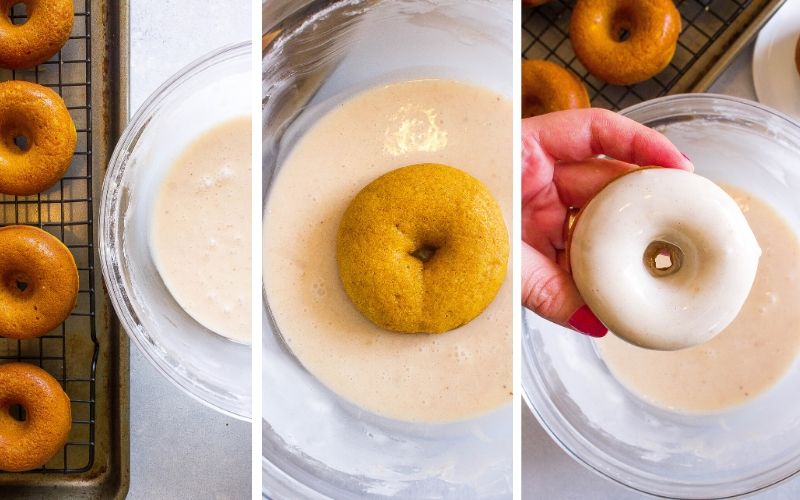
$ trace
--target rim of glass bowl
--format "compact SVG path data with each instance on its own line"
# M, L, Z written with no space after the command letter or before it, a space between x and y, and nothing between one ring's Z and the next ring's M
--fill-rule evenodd
M217 63L251 53L251 43L247 41L227 45L206 54L186 65L158 87L143 103L129 121L118 142L110 159L103 186L100 200L98 248L102 273L109 297L124 330L143 355L161 374L193 399L214 410L239 420L250 421L251 417L234 412L196 394L193 386L185 375L180 375L165 360L154 355L149 348L153 343L138 319L128 294L123 285L119 256L122 250L115 237L119 219L119 202L122 195L119 181L125 172L130 151L135 147L160 103L186 81Z
M721 496L713 494L713 489L720 485L694 485L682 483L673 486L662 478L653 479L640 475L637 470L609 458L562 418L545 394L542 379L538 371L530 362L533 358L532 347L526 339L529 326L522 311L522 356L523 360L522 377L522 396L526 404L544 430L557 445L576 461L593 472L631 490L662 498L732 498L751 494L771 488L798 474L800 470L800 453L790 462L784 462L781 468L788 468L779 477L765 484L758 484L758 477L746 478L742 490ZM692 115L692 105L730 104L741 109L745 108L772 116L795 129L800 137L800 122L780 112L762 104L746 99L725 95L707 93L703 94L679 94L657 98L634 105L619 111L621 115L646 123L673 118L680 115ZM663 108L670 104L683 104L682 108L665 113ZM676 492L670 493L664 491L671 486L678 487ZM654 108L661 108L658 116L650 113Z

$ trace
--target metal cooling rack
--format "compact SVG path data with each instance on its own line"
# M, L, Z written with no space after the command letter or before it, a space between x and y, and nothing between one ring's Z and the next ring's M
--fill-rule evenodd
M70 398L73 422L68 442L62 452L35 473L75 474L91 470L95 457L96 377L100 346L96 330L95 303L94 225L93 221L91 89L91 13L90 0L78 0L75 4L75 19L70 39L57 55L34 69L18 71L0 70L0 80L27 80L49 87L62 96L76 125L78 140L72 164L64 177L53 187L41 194L25 197L0 195L0 225L25 224L39 227L59 238L72 252L79 270L80 286L77 304L69 318L57 329L38 339L19 341L0 338L0 362L19 361L40 366L59 380ZM24 5L16 5L11 14L12 22L19 23L25 19Z
M616 110L647 100L668 94L697 63L704 55L738 20L739 16L754 4L754 0L681 0L676 3L682 18L682 29L673 59L667 68L649 80L632 86L615 86L597 79L588 72L576 57L569 39L569 23L574 0L554 0L542 6L523 11L522 42L523 58L552 60L567 68L584 82L589 93L593 106Z

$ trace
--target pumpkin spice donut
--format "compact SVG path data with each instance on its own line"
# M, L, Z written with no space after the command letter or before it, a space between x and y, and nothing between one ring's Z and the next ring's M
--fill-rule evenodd
M521 69L522 77L522 119L562 110L581 108L587 108L591 106L589 96L582 82L568 70L554 63L544 60L523 60Z
M578 213L568 244L569 264L577 288L588 306L614 334L635 345L658 350L677 350L704 343L719 333L734 320L748 297L755 279L761 250L755 236L736 201L709 179L683 170L653 167L635 170L614 180L593 197Z
M436 164L418 164L394 170L371 182L358 193L347 208L339 227L337 242L337 259L340 278L351 301L364 316L381 328L399 333L442 333L456 328L474 319L491 303L503 283L506 274L509 249L508 234L499 205L485 186L469 174L452 167Z
M70 166L77 142L76 129L65 103L57 93L41 85L24 81L8 81L0 83L0 193L21 196L32 195L46 190L58 181ZM25 138L27 145L19 146L19 138Z
M54 236L36 227L18 225L0 228L0 338L27 339L38 337L52 330L66 320L76 303L79 285L79 276L73 256L66 246Z
M31 68L48 60L61 49L69 38L73 25L74 13L72 0L0 0L0 67L11 69L20 69ZM14 24L8 15L12 7L18 4L24 4L27 11L27 20L22 24Z
M681 29L681 17L672 0L578 0L570 19L570 38L577 57L592 75L613 85L631 85L652 78L666 67L673 57Z
M71 413L70 400L59 383L45 371L38 367L23 363L0 364L0 471L13 472L29 471L43 466L65 446L71 429ZM24 408L24 420L19 421L11 415L10 411L15 405Z

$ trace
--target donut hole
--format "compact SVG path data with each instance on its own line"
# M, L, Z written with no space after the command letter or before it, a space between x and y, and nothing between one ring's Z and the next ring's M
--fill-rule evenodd
M18 134L13 138L13 142L18 149L22 152L27 152L30 148L30 144L29 140L27 136L22 134Z
M17 404L11 405L8 409L8 414L15 420L19 422L25 422L27 419L27 413L25 409L22 405Z
M8 9L6 13L8 17L12 24L20 26L25 24L28 20L28 10L27 6L25 2L18 2L11 5Z
M621 43L628 41L631 37L631 32L632 26L631 19L631 14L625 10L621 10L616 13L611 24L611 38L615 41Z
M414 257L420 261L424 264L430 261L435 255L439 248L433 245L424 244L409 254Z
M657 277L664 277L676 273L682 267L683 261L683 252L678 246L661 240L657 240L650 243L645 250L643 258L646 267L652 276Z
M23 273L17 272L13 272L6 276L4 281L6 287L12 294L20 296L30 292L32 289L32 282L30 277Z
M522 104L523 114L523 118L540 115L547 112L543 102L539 96L529 95L524 98Z

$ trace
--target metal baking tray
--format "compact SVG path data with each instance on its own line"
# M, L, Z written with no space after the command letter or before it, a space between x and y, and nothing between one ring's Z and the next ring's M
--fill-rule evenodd
M80 287L77 306L65 323L57 329L38 339L23 341L0 339L0 362L21 361L41 366L61 382L72 402L73 426L66 448L41 469L25 473L0 473L0 498L125 498L129 483L129 346L127 337L119 328L105 293L96 248L100 196L107 163L127 118L128 68L128 0L74 0L75 16L72 35L59 54L33 70L16 71L0 70L0 80L14 79L35 81L56 91L63 97L78 130L78 145L71 167L60 182L42 194L25 197L0 195L0 225L27 224L40 227L61 239L73 253L79 269ZM18 4L12 11L12 19L25 17Z
M732 60L751 40L786 0L678 0L676 4L682 16L682 29L674 57L667 68L650 80L631 86L614 86L600 80L589 74L574 54L568 35L570 17L575 0L554 0L542 6L522 9L522 53L524 58L552 60L567 68L583 81L589 93L593 106L617 110L663 95L706 91L720 75Z

